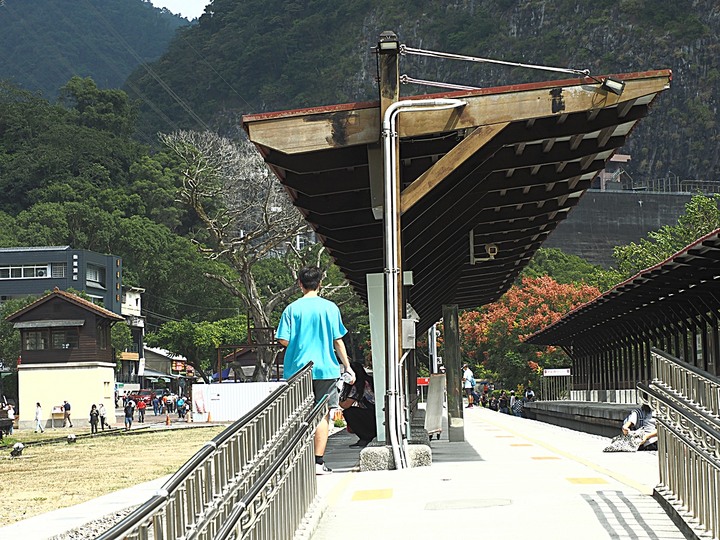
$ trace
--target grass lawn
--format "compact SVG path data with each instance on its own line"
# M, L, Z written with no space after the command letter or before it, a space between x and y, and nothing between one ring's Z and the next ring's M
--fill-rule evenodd
M68 433L84 434L88 429L49 429L43 434L37 434L30 430L16 430L13 436L4 438L0 446L0 500L5 501L0 507L0 527L49 511L78 504L105 494L173 473L207 442L223 430L226 426L211 426L124 433L118 429L119 435L79 438L75 444L68 444L64 439ZM27 446L20 457L10 458L10 451L14 442L21 442ZM63 437L63 443L34 444Z

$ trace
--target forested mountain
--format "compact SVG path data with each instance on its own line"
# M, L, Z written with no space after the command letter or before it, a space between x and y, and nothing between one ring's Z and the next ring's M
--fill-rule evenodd
M720 181L720 168L716 119L720 77L717 60L720 43L720 5L714 0L476 0L437 1L429 0L355 0L346 3L329 0L215 0L196 26L182 29L161 59L152 65L153 75L139 69L130 77L126 88L133 97L134 87L146 96L141 113L142 130L147 134L183 127L199 129L209 126L227 131L237 128L242 113L376 99L376 65L371 50L382 30L394 30L407 46L521 62L591 70L593 75L671 68L674 74L672 90L663 94L649 118L642 121L624 151L634 157L629 169L635 180L658 178L673 173L685 178ZM401 63L402 71L416 78L485 87L566 76L501 66L424 58L414 60L407 56ZM431 93L440 89L404 87L403 93Z
M238 314L240 304L214 282L201 278L207 271L229 274L230 270L204 258L189 238L203 240L202 233L196 231L196 218L175 200L179 177L173 159L161 152L149 152L147 147L132 139L134 115L126 94L119 90L101 90L89 79L73 78L61 90L62 106L6 84L0 84L0 194L0 247L64 245L121 256L124 264L124 284L146 288L143 305L150 331L166 320L185 318L195 321L213 320Z
M54 99L58 91L72 76L92 77L100 88L120 88L133 69L145 62L156 60L166 49L177 28L190 23L186 20L163 9L154 8L151 3L140 0L2 0L0 7L0 79L7 79L26 90L39 91L48 99Z

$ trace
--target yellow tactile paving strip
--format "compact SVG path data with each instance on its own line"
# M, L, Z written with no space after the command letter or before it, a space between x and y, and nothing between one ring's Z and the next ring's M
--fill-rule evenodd
M352 501L368 501L373 500L388 499L392 498L393 494L393 489L374 489L372 490L359 490L354 492L351 498Z
M496 424L490 420L483 419L483 424L491 426L537 445L553 453L586 466L592 470L635 489L642 494L648 495L652 495L652 489L633 480L623 475L600 466L588 460L557 448L542 441L533 438L502 425Z
M574 478L570 477L565 479L572 484L609 484L605 479L596 477L588 477L586 478L578 477Z

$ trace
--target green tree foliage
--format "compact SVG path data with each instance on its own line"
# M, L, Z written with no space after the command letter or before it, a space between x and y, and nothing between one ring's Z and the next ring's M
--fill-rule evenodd
M459 320L463 352L469 364L476 366L481 365L486 369L497 374L499 381L507 388L513 388L519 384L536 383L538 375L543 368L561 367L568 362L566 355L560 350L552 347L542 349L523 343L524 338L556 321L569 311L599 295L600 290L586 285L560 284L548 276L536 278L525 277L519 285L514 285L499 301L479 309L463 312Z
M623 151L634 156L626 168L636 181L661 178L677 172L681 179L715 179L720 172L720 155L715 151L720 135L713 110L720 94L720 74L716 62L720 21L714 14L717 8L713 0L602 0L588 3L574 0L480 0L448 3L429 0L364 0L351 2L276 0L215 0L196 25L182 29L161 59L152 64L153 73L138 68L127 81L126 90L136 99L148 98L141 108L141 132L148 134L180 128L203 129L206 124L225 132L236 132L240 114L377 99L376 59L371 50L383 30L394 30L408 46L525 63L590 69L593 75L673 68L673 90L660 96L656 110L639 124ZM401 72L417 78L486 88L565 76L547 72L406 55L401 58ZM404 95L434 92L438 89L405 84L401 89ZM183 101L176 100L168 88Z
M131 350L133 343L130 327L126 324L120 322L115 324L111 328L111 344L115 354L115 358L118 364L121 360L121 352Z
M539 248L519 277L529 277L536 278L548 275L560 284L586 284L597 288L602 291L608 290L618 282L618 277L616 272L612 270L606 270L597 265L592 265L580 257L565 253L557 248Z
M188 24L188 21L140 0L34 0L30 2L22 0L3 0L0 9L0 75L33 92L39 91L50 100L55 98L61 85L76 74L82 77L92 76L102 88L119 88L132 70L143 63L157 59L166 49L169 42L177 29Z
M241 315L233 318L210 322L194 323L188 320L174 321L167 322L156 332L147 336L148 345L161 347L177 355L184 356L190 365L194 367L206 382L210 383L210 375L217 357L217 349L220 345L232 343L236 344L246 342L247 337L246 333L247 321L246 317Z
M638 242L616 247L612 253L622 280L628 278L642 270L661 262L695 241L704 235L720 227L720 211L718 207L720 195L712 196L696 195L687 203L684 215L679 218L677 225L664 226L657 231L649 233L647 237Z
M17 365L17 361L21 354L20 332L14 328L13 324L6 321L6 318L13 313L22 309L37 299L35 296L29 296L24 298L12 299L3 302L0 306L0 361L6 369L15 369Z
M134 130L135 118L135 112L126 93L119 90L100 90L91 78L82 78L75 76L65 85L61 88L59 101L65 105L74 112L79 124L97 130L106 131L125 136L131 135Z
M55 105L10 85L0 85L0 185L7 196L0 199L0 247L60 245L118 255L124 260L124 283L146 288L144 305L148 310L148 326L152 328L169 319L214 320L237 312L240 302L224 291L221 285L204 277L208 273L231 276L231 271L220 263L205 259L186 235L196 227L197 219L176 201L178 175L170 156L160 153L149 154L148 149L130 139L128 126L133 123L133 112L123 92L99 90L91 80L74 78L64 88L65 106Z

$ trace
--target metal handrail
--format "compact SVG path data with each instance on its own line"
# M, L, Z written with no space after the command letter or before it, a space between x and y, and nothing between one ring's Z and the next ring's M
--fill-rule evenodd
M288 471L293 469L287 467L287 462L302 458L297 450L310 447L301 443L304 439L310 442L315 427L319 421L327 412L328 396L324 397L314 408L303 423L301 428L290 440L280 456L274 461L273 465L266 470L251 489L236 503L231 512L226 518L224 524L214 537L214 540L227 540L233 534L235 538L244 537L261 516L260 511L251 519L241 522L242 518L251 510L253 501L263 493L269 498L276 493L288 476ZM311 474L315 475L314 466L314 455L308 455L311 459L306 461L311 464ZM282 512L283 519L287 520L288 516L286 512ZM270 491L267 486L273 484L273 479L275 481ZM277 479L278 473L283 473ZM241 526L241 532L236 529Z
M687 397L691 401L720 418L720 378L701 370L695 366L672 356L656 348L651 348L651 355L654 377L676 392Z
M692 404L689 400L679 401L675 393L668 393L666 387L639 383L638 388L647 395L651 405L657 411L660 482L657 490L665 495L668 501L697 520L698 524L715 538L720 537L720 510L717 491L720 487L720 421L700 408Z
M645 394L654 410L658 426L658 442L660 477L658 489L677 510L688 513L714 538L720 538L720 508L717 503L720 487L720 379L658 349L651 348L653 379L650 384L638 383L638 389Z
M299 430L305 430L308 419L307 414L314 402L311 384L311 364L308 364L243 417L207 443L170 478L157 493L118 524L99 536L97 540L136 539L212 539L235 502L252 489L268 469L272 468ZM316 487L313 467L312 477L306 480Z

